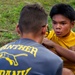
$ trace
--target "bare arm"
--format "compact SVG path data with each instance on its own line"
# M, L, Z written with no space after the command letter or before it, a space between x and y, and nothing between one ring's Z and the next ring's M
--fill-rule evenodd
M59 54L69 60L73 62L75 62L75 51L68 49L66 49L57 44L54 44L54 47Z
M56 52L58 53L65 58L73 62L75 62L75 51L68 49L64 48L61 46L57 44L52 41L47 39L46 37L43 41L44 45L55 48Z

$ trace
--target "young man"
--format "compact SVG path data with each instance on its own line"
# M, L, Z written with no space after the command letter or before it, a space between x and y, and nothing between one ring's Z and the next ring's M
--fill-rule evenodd
M44 37L45 33L47 29L47 15L44 9L38 4L30 4L32 5L27 5L23 7L21 13L20 12L20 17L18 25L16 29L19 34L20 34L21 37L22 38L14 42L9 43L4 46L0 48L0 75L62 75L62 67L63 63L60 57L59 57L55 54L47 49L42 45L41 46L42 40Z
M74 26L75 15L75 11L74 10L70 5L61 3L62 4L57 4L53 6L50 12L50 16L52 20L52 22L53 30L51 30L48 36L46 36L48 37L44 39L43 42L44 45L50 47L52 51L52 49L54 49L53 52L54 52L63 58L64 62L64 66L70 69L74 72L74 74L69 70L68 69L64 69L63 75L74 75L75 73L75 32L74 32L71 30ZM64 72L70 73L68 74L64 74Z

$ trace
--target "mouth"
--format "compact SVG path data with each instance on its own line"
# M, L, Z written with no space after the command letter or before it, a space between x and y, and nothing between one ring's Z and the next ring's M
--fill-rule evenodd
M56 32L55 31L56 35L61 35L61 32Z

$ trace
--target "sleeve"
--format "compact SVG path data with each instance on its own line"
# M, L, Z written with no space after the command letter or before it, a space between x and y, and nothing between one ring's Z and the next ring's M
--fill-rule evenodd
M63 63L63 61L58 67L55 75L62 75Z
M43 64L46 64L44 65L45 69L44 67L45 71L44 69L45 75L62 75L63 62L63 60L58 56L52 52L48 51L50 53L46 53L48 54L44 57L45 59L45 60Z

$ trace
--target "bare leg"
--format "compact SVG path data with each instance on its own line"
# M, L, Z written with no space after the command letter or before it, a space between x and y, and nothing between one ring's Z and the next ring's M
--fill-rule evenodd
M63 67L62 75L74 75L74 74L70 69L64 68Z

